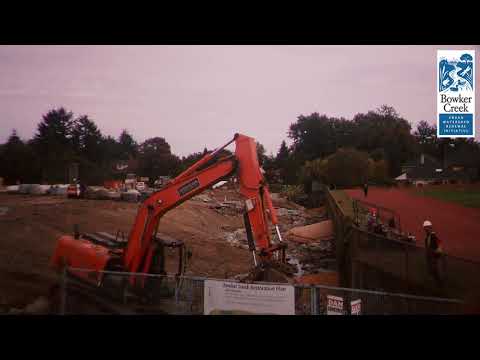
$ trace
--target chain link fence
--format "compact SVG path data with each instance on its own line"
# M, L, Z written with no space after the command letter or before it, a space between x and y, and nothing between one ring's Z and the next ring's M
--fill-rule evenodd
M65 268L61 277L58 306L58 312L65 314L177 314L191 315L203 314L203 278L168 275L160 275L107 271L96 271L74 268Z
M459 314L463 312L463 302L455 299L448 299L433 297L425 297L406 294L384 292L359 289L353 289L318 285L312 286L303 286L295 285L295 291L296 295L295 302L297 315L406 315L439 314L443 315L454 314Z
M204 284L206 280L214 280L238 282L234 280L209 279L190 276L173 276L104 271L100 272L66 267L62 275L58 310L58 314L161 314L184 315L202 315L204 311ZM295 315L355 314L355 308L361 315L394 314L451 314L460 313L462 302L458 300L415 296L411 295L316 285L306 285L294 284L295 302ZM79 279L79 274L91 279L98 280L97 285L88 285ZM277 283L258 282L254 284L280 285ZM352 312L352 302L354 302L354 307Z

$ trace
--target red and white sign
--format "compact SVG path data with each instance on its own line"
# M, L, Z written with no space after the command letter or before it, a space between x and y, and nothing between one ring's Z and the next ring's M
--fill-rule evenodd
M329 295L327 295L327 315L341 315L345 314L343 309L344 303L343 298L335 296Z
M361 315L361 299L357 299L359 300L351 301L351 315Z

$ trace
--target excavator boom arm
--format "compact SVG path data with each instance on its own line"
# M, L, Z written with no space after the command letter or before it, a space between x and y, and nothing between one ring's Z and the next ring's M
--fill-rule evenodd
M211 153L205 156L170 182L166 187L150 196L144 203L140 209L129 237L129 241L124 257L124 267L131 272L148 272L149 266L148 255L152 239L157 228L159 220L165 213L213 185L217 182L232 175L235 170L240 187L240 192L245 198L245 206L250 228L254 243L253 247L259 248L262 253L267 256L271 245L267 213L274 225L277 225L277 217L271 201L270 195L258 162L255 139L244 135L236 134L233 140ZM234 141L236 145L235 156L231 156L217 159L221 150ZM204 167L214 160L213 164Z
M142 264L149 249L160 219L165 213L208 188L216 183L220 180L231 175L235 169L235 158L229 157L220 160L207 168L197 172L193 171L187 176L183 176L180 180L175 179L164 188L156 192L146 199L140 208L136 216L135 222L130 233L127 247L124 254L124 267L131 272L136 272L140 270L140 266L142 266L142 271L148 269L149 264Z
M154 240L160 219L165 213L220 181L229 177L236 173L239 185L240 192L245 199L245 214L244 218L250 245L256 263L255 254L258 248L261 259L270 259L271 254L285 246L272 246L270 239L270 229L268 219L275 225L280 242L281 238L277 223L277 216L273 207L269 192L258 162L255 139L244 135L236 134L233 140L204 157L152 195L143 202L138 211L125 249L119 253L114 254L105 246L93 244L85 239L76 239L67 235L60 237L52 260L53 266L60 267L64 264L80 268L99 270L106 269L112 261L119 262L124 271L150 273L151 263L156 245ZM235 155L221 156L221 150L233 142L236 144ZM88 280L87 275L83 274L84 278Z

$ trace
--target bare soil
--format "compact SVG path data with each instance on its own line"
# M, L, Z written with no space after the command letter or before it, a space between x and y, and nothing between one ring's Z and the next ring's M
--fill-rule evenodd
M14 309L21 309L39 299L51 297L50 290L58 283L59 277L49 264L59 237L65 234L73 234L75 224L79 226L80 233L105 232L115 235L120 230L127 238L140 204L109 200L69 199L63 196L50 196L9 194L0 192L0 286L0 313ZM160 221L159 232L183 241L192 253L187 269L187 274L212 278L228 278L249 272L253 266L252 254L244 247L233 245L227 241L227 234L233 233L240 228L244 228L242 212L242 196L234 189L220 188L206 191L167 213ZM321 221L325 216L325 209L321 208L308 210L276 195L272 203L279 210L278 214L281 231L285 234L292 228ZM312 252L305 244L301 245L291 242L286 235L290 256L296 256L300 262L307 261L313 272L315 269ZM167 251L167 271L173 273L177 270L177 250Z
M59 236L73 233L74 224L78 224L81 233L102 231L114 234L120 229L127 237L134 220L139 204L105 200L68 199L60 196L37 196L0 193L0 207L2 211L0 220L0 310L15 307L22 307L30 303L40 296L47 296L50 288L58 279L57 274L50 268L49 263ZM175 238L183 240L193 253L187 274L222 278L246 272L250 269L252 260L249 251L231 246L224 240L224 233L243 227L241 216L223 215L210 208L208 202L189 200L162 218L159 231ZM221 201L229 193L227 200L239 198L236 194L219 189L214 192Z

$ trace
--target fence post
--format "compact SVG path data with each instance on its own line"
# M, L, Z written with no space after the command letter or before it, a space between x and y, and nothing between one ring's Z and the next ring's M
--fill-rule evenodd
M410 289L409 274L409 245L406 244L405 247L405 276L407 292L408 293Z
M59 311L60 315L65 315L66 311L66 306L67 286L67 266L64 266L62 269L61 289L60 290L60 307Z
M176 277L175 286L175 302L177 306L179 302L179 288L180 278L178 277Z
M318 290L315 286L311 286L310 289L310 293L311 311L311 315L318 315Z
M358 243L360 234L355 227L351 227L351 236L349 241L351 245L350 248L350 252L351 272L352 272L351 276L352 280L351 287L355 288L359 287L358 284L358 267L356 262L358 255Z
M353 203L354 217L354 222L357 226L359 224L359 220L358 205L357 200L353 199Z

